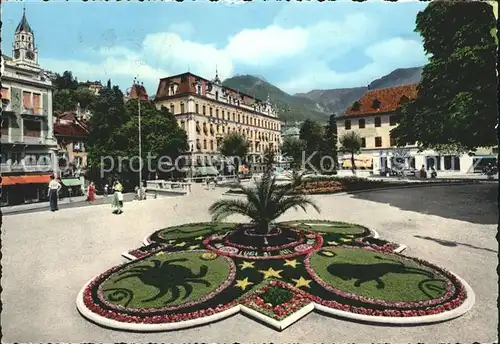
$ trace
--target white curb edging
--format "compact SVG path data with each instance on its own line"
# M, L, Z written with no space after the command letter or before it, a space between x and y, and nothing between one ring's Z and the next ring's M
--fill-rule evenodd
M461 278L455 274L451 273L456 277L459 282L463 284L467 294L467 297L459 307L442 313L422 316L410 317L395 317L364 315L330 308L313 302L305 306L298 311L281 321L278 321L243 305L238 305L227 310L201 318L188 320L174 323L153 324L135 323L129 323L121 322L101 316L89 310L85 305L83 299L84 292L93 279L86 283L84 287L79 291L76 301L76 307L82 316L93 322L106 327L122 330L144 332L152 332L174 330L197 326L221 320L237 313L242 312L267 324L279 330L282 330L289 326L315 309L324 313L331 315L363 322L393 325L417 325L435 323L453 319L461 316L470 310L473 306L475 302L475 295L469 284Z
M138 259L137 257L131 255L127 252L124 252L120 255L123 255L121 256L131 261Z
M300 309L296 312L287 317L280 321L278 321L244 305L240 305L241 312L259 320L279 330L282 330L288 327L294 323L314 310L315 306L313 302L311 302Z
M435 323L453 319L461 316L470 310L473 306L475 302L475 295L470 285L461 278L455 274L451 273L463 284L466 290L467 297L459 307L442 313L422 316L410 317L395 317L379 316L365 315L338 310L321 305L315 303L315 308L322 312L348 319L358 320L363 322L383 324L394 325L418 325Z
M129 323L121 322L101 316L89 310L84 303L83 298L84 293L87 287L92 282L93 278L79 291L76 302L76 306L81 315L91 321L103 326L120 330L144 332L150 332L174 330L197 326L217 321L235 314L240 311L240 305L231 308L205 317L172 323L155 324L133 323Z
M406 245L400 244L398 243L399 246L395 249L392 251L395 253L400 253L404 251L407 247ZM370 228L367 229L371 232L370 237L372 237L374 239L379 239L380 237L379 233L375 230Z

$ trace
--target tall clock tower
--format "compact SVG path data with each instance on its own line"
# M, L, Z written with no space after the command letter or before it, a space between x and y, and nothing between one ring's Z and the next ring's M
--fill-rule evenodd
M12 53L13 62L20 66L29 67L33 69L40 69L38 62L38 50L35 45L34 34L26 18L25 10L24 8L22 18L16 29L15 34L13 46L13 55Z

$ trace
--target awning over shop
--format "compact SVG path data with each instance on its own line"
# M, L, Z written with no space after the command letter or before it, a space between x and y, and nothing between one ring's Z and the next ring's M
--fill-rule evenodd
M372 166L372 162L373 158L370 156L355 156L355 166L359 168L371 168ZM350 157L349 159L344 160L342 166L345 168L351 168L352 166Z
M23 176L2 176L2 185L4 186L8 185L23 184L48 184L50 180L50 175L25 175Z
M194 175L204 175L202 176L211 175L218 175L219 173L215 167L211 166L202 166L198 167L193 167L193 169L192 170Z
M82 185L82 183L81 179L77 178L70 178L66 179L63 179L61 180L63 185L66 186L78 186Z

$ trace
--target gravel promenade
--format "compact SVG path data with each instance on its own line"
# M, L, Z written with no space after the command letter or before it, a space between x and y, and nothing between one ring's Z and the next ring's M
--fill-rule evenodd
M23 342L116 342L223 343L235 342L246 343L269 342L279 343L346 342L364 343L469 342L491 343L496 341L498 317L497 302L498 288L496 271L498 246L495 239L498 216L495 201L498 186L493 184L474 185L382 190L353 195L314 196L323 212L318 214L311 210L306 214L300 211L287 213L281 220L316 218L354 222L375 229L383 238L408 245L405 254L420 257L452 271L466 280L475 291L476 303L473 309L460 318L445 323L413 327L392 327L361 324L312 313L282 332L278 332L240 315L206 326L173 332L153 333L126 333L101 328L85 320L77 311L75 305L76 295L85 283L96 275L123 261L120 253L140 246L142 238L157 229L177 224L209 220L207 208L215 200L221 198L221 189L203 190L196 185L191 195L165 199L126 203L123 215L113 215L109 205L65 209L55 213L45 212L4 216L2 259L2 296L3 308L1 322L4 343Z

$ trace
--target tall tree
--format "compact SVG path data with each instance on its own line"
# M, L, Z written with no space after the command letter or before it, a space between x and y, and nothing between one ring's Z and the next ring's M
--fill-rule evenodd
M120 171L106 172L103 180L96 177L101 169L107 170L111 168L111 158L115 160L124 155L123 148L127 146L128 138L118 135L120 129L128 122L130 114L125 111L123 99L123 94L117 86L111 89L105 88L102 89L99 96L96 101L93 115L89 121L89 136L87 142L87 162L91 169L90 174L95 178L94 182L100 184L105 181L107 177L112 177ZM104 157L110 157L108 160Z
M236 132L232 132L224 137L221 143L220 152L223 156L228 157L233 157L235 162L235 169L237 175L239 171L239 162L245 158L249 151L250 143L244 136Z
M343 150L351 154L351 168L354 175L356 169L354 156L360 152L362 144L362 140L360 136L357 132L351 131L346 133L340 138L340 142L342 146L342 150Z
M338 136L337 130L336 115L334 114L329 117L329 122L325 128L324 143L323 153L329 156L333 159L334 167L338 166L338 156L337 152ZM332 166L325 166L326 168L331 169ZM330 162L330 159L327 160Z
M308 119L302 124L300 131L300 139L305 142L306 162L308 159L314 167L319 168L322 154L323 142L323 137L324 133L323 128L318 122ZM309 160L309 156L311 159Z
M266 147L263 153L264 173L271 175L273 169L274 163L276 156L275 151L269 147Z
M399 146L417 141L422 148L431 148L454 147L458 150L473 150L478 147L497 145L497 139L493 129L497 122L497 92L496 57L497 44L492 34L496 22L491 6L484 2L455 2L437 1L431 3L417 15L416 30L422 36L425 50L429 55L429 62L424 68L416 99L403 105L398 112L399 125L390 132Z
M176 159L184 153L188 149L186 132L178 126L177 121L171 113L163 106L159 111L152 102L146 101L141 101L141 156L144 162L143 169L143 176L147 178L148 173L153 173L159 171L168 171L175 166ZM125 105L125 110L129 119L117 132L116 136L119 138L121 147L123 147L123 154L129 157L138 156L139 152L138 123L138 107L137 100L129 100ZM139 161L137 158L134 170L139 169ZM130 175L131 180L137 180L136 175ZM169 168L166 164L171 162L172 166ZM150 166L148 166L148 156L151 157L149 161Z
M300 168L302 164L302 160L303 152L305 152L306 146L305 141L292 137L285 137L282 145L281 150L285 157L292 158L291 167L294 169Z

